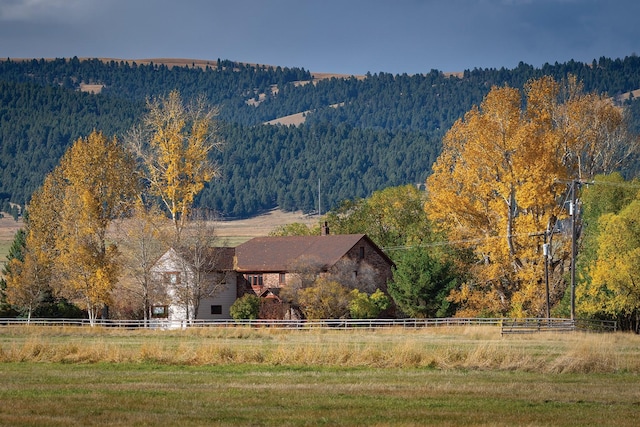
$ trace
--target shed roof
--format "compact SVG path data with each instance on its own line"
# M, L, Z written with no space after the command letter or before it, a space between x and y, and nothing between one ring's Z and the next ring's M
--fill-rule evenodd
M236 247L236 270L240 272L264 272L289 271L301 263L313 263L321 268L326 269L334 265L361 240L366 239L371 245L376 246L363 234L350 234L346 235L296 236L270 237L260 237L252 239Z

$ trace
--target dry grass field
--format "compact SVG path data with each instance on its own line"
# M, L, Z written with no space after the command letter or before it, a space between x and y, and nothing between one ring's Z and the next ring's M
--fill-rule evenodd
M542 374L613 374L625 372L640 376L640 336L629 333L547 333L501 336L499 326L447 326L406 329L399 327L376 329L369 328L292 330L263 327L207 327L182 330L164 330L76 327L0 326L0 362L113 363L133 363L148 362L171 365L214 365L245 364L338 367L414 368L459 369L536 372Z
M378 329L356 328L346 330L316 329L303 331L282 329L238 327L209 327L180 330L164 330L76 327L0 326L0 362L115 363L131 363L150 362L171 365L217 365L244 364L341 367L414 368L461 369L534 372L542 374L613 374L625 372L640 376L640 336L628 333L547 333L501 336L499 326L432 327L405 329L399 327Z
M6 327L0 327L0 426L136 425L299 426L426 426L635 426L640 405L640 336L621 333L603 334L570 333L562 334L535 334L501 337L498 327L477 326L412 329L287 331L264 328L199 328L183 330L131 330L108 328Z
M15 221L9 214L4 214L4 218L0 218L0 271L6 261L6 256L13 241L16 232L22 225L22 221Z
M219 237L231 237L235 236L251 238L252 237L266 236L277 227L297 222L309 225L315 225L318 221L318 217L306 215L301 212L286 212L275 209L249 219L222 221L217 221L213 224Z
M306 215L301 212L284 212L280 210L273 210L255 217L239 220L215 221L214 226L221 245L225 245L234 246L255 237L265 236L278 227L284 225L296 222L312 225L317 223L318 218ZM16 221L9 215L5 213L4 218L0 218L0 266L6 261L6 255L13 240L16 232L22 225L21 221Z

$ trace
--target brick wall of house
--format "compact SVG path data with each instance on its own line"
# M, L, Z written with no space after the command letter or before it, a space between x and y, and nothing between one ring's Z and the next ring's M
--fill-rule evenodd
M387 283L392 277L392 271L387 259L382 256L369 242L369 241L363 238L346 254L351 260L358 260L367 264L376 270L377 274L377 281L376 286L384 291L387 289ZM364 256L361 259L361 254ZM361 252L363 250L363 255Z
M384 254L380 252L368 238L362 237L329 272L315 272L320 276L333 276L336 280L358 286L371 292L376 289L387 290L387 282L392 278L391 262ZM238 273L238 299L247 293L253 293L259 296L265 289L275 289L290 286L300 285L301 280L308 282L311 271L304 273L305 269L312 269L303 263L296 266L304 272L286 272L284 283L280 282L282 272L256 272ZM300 276L305 275L305 280Z
M266 287L275 288L280 286L279 281L279 273L267 273L263 274L263 282Z
M244 274L238 274L238 279L240 286L238 286L238 298L251 291L259 295L263 289L270 288L276 288L281 287L280 280L280 273L246 273ZM257 275L262 275L262 286L250 285L248 277ZM290 277L290 273L286 275Z

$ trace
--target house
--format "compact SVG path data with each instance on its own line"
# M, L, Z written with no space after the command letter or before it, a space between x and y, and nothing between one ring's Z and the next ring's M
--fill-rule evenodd
M392 278L393 261L364 234L330 235L326 229L321 236L256 237L234 248L211 248L202 267L195 268L194 254L184 249L180 250L170 249L157 261L152 270L155 278L166 290L163 301L159 301L154 307L154 315L172 320L201 319L230 319L229 309L235 300L247 293L252 293L268 301L279 303L281 290L289 287L295 289L311 284L318 276L326 276L350 287L371 293L378 289L386 290L387 282Z
M230 319L230 308L236 299L237 293L236 275L233 269L234 248L226 247L215 247L199 250L184 248L177 249L171 248L160 257L151 270L153 280L158 284L157 288L163 289L163 293L157 298L152 309L152 316L172 320L203 319Z
M290 286L299 287L305 285L305 281L311 282L320 275L331 276L342 283L370 292L380 289L386 291L386 286L392 275L393 261L372 241L365 234L333 235L325 234L318 236L257 237L235 248L234 270L238 273L237 281L240 295L252 290L257 295L277 295L279 289Z

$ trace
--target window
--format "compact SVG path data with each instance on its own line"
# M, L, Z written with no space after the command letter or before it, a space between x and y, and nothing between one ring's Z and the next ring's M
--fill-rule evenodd
M360 259L364 259L365 255L365 249L362 245L360 248L359 246L359 257Z
M221 315L222 313L222 306L220 305L211 305L211 314L214 315Z
M284 285L286 282L286 274L284 273L279 273L279 283L280 285Z
M154 318L167 318L168 316L168 306L164 305L165 306L152 306L151 311L151 317Z
M251 275L247 275L247 280L249 283L249 285L253 286L262 287L263 285L263 278L262 274L249 274Z
M164 273L164 280L165 284L174 286L180 284L180 273L178 272L168 272Z

